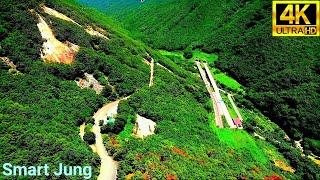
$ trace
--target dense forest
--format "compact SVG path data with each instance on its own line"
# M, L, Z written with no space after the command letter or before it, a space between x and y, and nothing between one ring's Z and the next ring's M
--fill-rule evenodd
M0 67L0 163L8 162L21 165L38 165L47 163L54 166L61 162L68 165L90 165L94 168L93 180L99 173L100 158L87 145L96 143L91 129L93 124L93 114L105 104L130 95L128 99L120 101L118 113L112 126L102 126L103 139L109 154L119 163L118 172L119 179L143 179L252 179L275 178L302 179L319 179L319 167L294 147L292 140L284 140L285 132L253 107L249 108L242 106L242 112L247 119L244 130L218 129L213 122L212 106L204 85L198 76L141 42L131 38L132 34L123 29L103 13L80 5L75 0L34 0L30 1L2 0L0 7L0 57L6 57L16 65L17 71L8 71L6 64L2 63ZM39 13L49 25L57 39L62 42L71 42L81 47L71 65L44 62L40 55L43 42L37 24L39 20L34 12ZM108 39L89 35L79 26L44 13L41 8L43 4L66 15L82 25L102 28L107 31ZM137 113L157 123L155 134L144 139L137 139L131 135ZM84 73L91 73L104 87L102 93L98 94L90 88L80 89L74 80L84 77ZM239 102L247 102L246 97L254 102L260 91L253 88L257 84L250 84L251 80L246 83L242 81L249 89L247 95L238 94ZM150 56L156 61L154 85L149 87L150 66L144 61ZM319 145L312 135L304 143L307 151L315 153ZM83 142L79 135L79 125L87 123ZM81 177L58 177L50 176L49 179L78 179ZM223 64L219 61L218 66L227 71L230 64ZM254 132L258 132L265 140L253 137ZM223 59L223 53L234 53L220 50L219 59ZM17 179L5 177L1 174L0 179ZM35 177L23 177L28 180ZM275 162L281 162L281 167Z
M162 1L151 0L147 3L120 11L112 11L112 6L104 9L106 13L111 15L121 21L124 27L130 30L133 36L141 39L156 49L175 50L185 50L200 49L205 52L214 53L219 56L216 66L233 77L248 89L247 98L268 117L278 124L297 140L303 137L317 139L319 134L320 100L319 86L320 82L319 67L319 53L318 48L320 44L319 38L271 37L271 1L256 0L252 1L210 1L186 0L176 1L172 0ZM90 3L99 6L95 1Z
M137 8L141 6L141 3L137 3L141 0L97 0L93 1L89 0L79 0L79 2L84 4L92 6L100 10L105 11L112 12L116 13L120 11L126 11L129 9L133 9ZM150 3L147 1L145 1L145 3Z
M1 56L5 56L9 58L17 65L17 70L21 72L16 74L8 73L7 69L3 67L0 71L0 94L1 100L0 121L1 163L8 162L19 165L42 165L46 163L51 167L55 167L60 162L69 165L77 164L90 165L95 168L94 175L98 174L97 168L99 164L99 158L91 152L90 148L78 138L78 130L74 120L76 118L83 118L92 114L97 108L103 104L103 99L95 94L93 91L79 89L74 82L62 80L61 77L48 73L50 67L43 63L40 59L41 36L36 25L37 19L28 12L28 8L37 8L40 2L34 1L2 1L0 6L1 10L1 30L0 34L1 40ZM51 176L50 179L60 179L64 177L55 177ZM1 172L1 179L5 179L2 174Z

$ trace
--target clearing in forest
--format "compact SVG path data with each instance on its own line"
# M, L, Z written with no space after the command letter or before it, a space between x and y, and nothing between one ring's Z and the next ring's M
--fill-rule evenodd
M156 123L149 119L143 117L137 114L137 117L135 126L133 130L133 134L139 138L143 138L154 134L155 129L156 125Z
M67 42L63 43L58 40L57 40L48 24L46 23L44 19L41 15L37 14L39 21L37 25L41 34L42 38L44 39L43 48L41 51L41 57L45 62L52 63L56 63L71 64L74 60L76 55L80 48L80 47L76 45L69 42Z

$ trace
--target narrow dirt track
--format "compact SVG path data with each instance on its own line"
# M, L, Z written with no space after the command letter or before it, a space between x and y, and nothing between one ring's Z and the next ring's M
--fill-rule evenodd
M156 63L156 65L157 65L164 69L173 74L173 72L161 64L160 63Z
M155 59L151 58L150 67L150 79L149 86L150 88L153 84L154 74L154 60Z
M59 12L44 5L41 6L41 7L45 13L46 13L53 16L69 22L71 22L79 26L82 26L76 22L72 19L65 15Z
M95 148L92 149L99 155L99 156L101 160L100 173L98 177L98 180L112 180L117 179L117 171L118 163L112 159L111 155L110 157L103 143L103 139L101 135L100 128L97 124L98 123L96 119L95 125L94 125L92 130L96 136L96 141Z
M41 6L41 7L45 13L55 17L72 23L78 25L80 28L84 27L72 19L65 15L59 12L44 5ZM97 28L100 31L98 31L94 29L97 29L91 26L87 25L84 29L87 33L93 36L95 36L103 38L107 40L110 39L105 35L101 33L104 30L100 28Z
M101 120L105 119L109 116L111 116L116 115L119 103L121 100L125 100L129 98L130 96L127 97L119 100L106 104L95 113L93 117L95 121L95 123L91 131L95 134L96 138L96 142L95 144L90 146L92 148L93 152L96 152L99 156L101 160L100 173L98 177L98 180L113 180L117 179L117 172L118 164L117 162L113 160L112 156L109 156L108 152L107 152L103 142L103 139L101 133L101 129L99 125L100 121Z
M98 177L98 180L112 180L117 179L117 173L118 163L112 159L112 158L107 152L103 142L103 138L102 138L100 126L99 127L100 120L104 119L109 115L107 114L113 113L117 111L118 103L119 105L120 100L113 102L105 105L96 112L93 117L95 119L95 123L92 130L96 137L96 142L95 144L91 146L94 152L96 152L99 156L101 160L100 173Z

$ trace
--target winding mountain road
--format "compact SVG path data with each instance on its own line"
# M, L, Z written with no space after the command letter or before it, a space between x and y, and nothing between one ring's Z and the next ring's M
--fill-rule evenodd
M151 57L150 68L150 79L149 86L150 88L153 84L154 74L154 60L151 56L150 59Z
M117 179L117 173L118 163L115 161L113 159L108 153L104 145L103 140L101 133L101 129L99 125L100 121L100 120L105 119L108 115L109 114L117 111L118 103L119 105L120 100L111 103L109 103L105 105L96 112L93 117L95 119L95 123L91 131L95 134L96 138L96 142L95 144L90 146L94 152L96 152L99 156L101 160L100 173L98 177L98 180L113 180Z

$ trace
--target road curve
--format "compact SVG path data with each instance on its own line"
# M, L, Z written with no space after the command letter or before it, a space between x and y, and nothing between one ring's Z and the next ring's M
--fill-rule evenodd
M99 125L100 121L101 120L105 118L110 111L114 111L115 108L117 111L117 108L120 101L121 100L117 100L117 101L110 103L109 103L105 105L96 112L93 117L95 119L95 123L91 131L95 134L96 138L96 142L95 144L91 146L94 152L96 152L99 156L101 160L100 173L98 177L98 180L113 180L117 179L117 173L118 163L115 161L113 159L108 153L104 145L103 140L101 133L101 129Z

